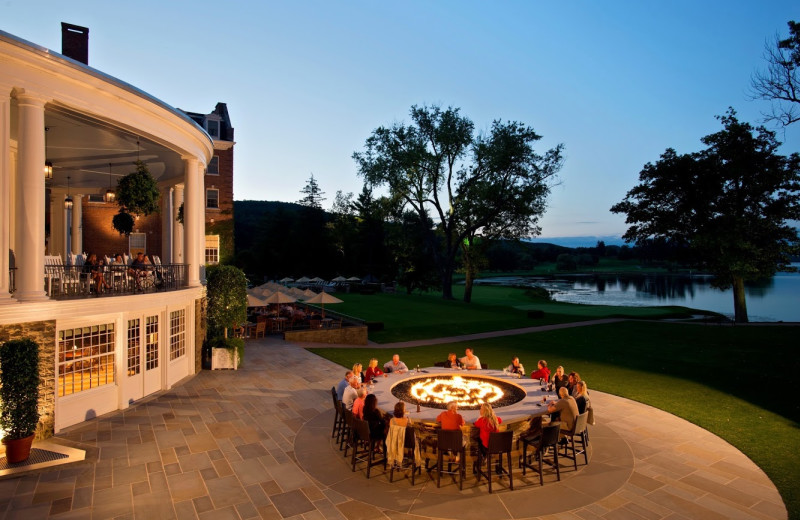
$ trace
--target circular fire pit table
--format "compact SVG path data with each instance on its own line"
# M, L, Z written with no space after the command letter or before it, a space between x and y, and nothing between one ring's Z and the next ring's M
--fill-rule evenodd
M454 399L460 401L458 412L463 416L466 424L464 431L469 456L477 455L478 430L471 425L480 417L480 403L486 400L492 403L496 415L502 419L502 425L514 432L514 446L516 450L518 436L530 429L531 419L547 414L547 403L557 399L554 393L545 391L539 381L524 377L520 378L497 370L460 370L432 367L426 367L417 373L413 370L403 373L390 373L383 377L375 378L375 385L367 385L369 392L376 395L379 408L388 413L392 412L398 400L406 402L406 411L419 432L420 442L424 456L435 460L436 418L446 407L448 401ZM420 401L418 396L434 396L439 402ZM415 385L419 382L424 388Z

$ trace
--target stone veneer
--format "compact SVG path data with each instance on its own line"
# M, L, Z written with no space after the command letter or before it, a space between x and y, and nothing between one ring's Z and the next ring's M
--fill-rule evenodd
M30 322L8 325L0 325L0 344L16 339L31 338L40 346L39 353L40 380L39 393L39 411L40 417L35 439L43 439L52 436L54 431L54 413L56 382L55 377L56 327L55 320Z

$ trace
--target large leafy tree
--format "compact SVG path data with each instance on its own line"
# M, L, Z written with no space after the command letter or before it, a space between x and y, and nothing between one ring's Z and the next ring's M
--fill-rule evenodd
M623 238L642 244L654 239L668 240L679 250L686 249L714 275L714 285L722 289L733 288L735 318L737 322L748 322L744 282L770 276L788 264L790 255L798 250L798 232L789 222L800 218L800 157L796 154L787 157L777 154L778 145L773 132L738 121L734 110L730 108L726 115L719 117L724 129L701 139L706 149L696 153L679 155L674 149L667 149L655 164L647 163L640 174L639 184L629 191L624 200L611 208L612 212L626 214L629 227Z
M800 120L800 23L789 21L789 37L785 39L776 36L774 40L765 46L764 58L767 64L766 69L756 72L751 79L753 98L766 100L772 102L771 111L765 114L766 119L787 126Z
M460 114L457 108L424 107L413 106L410 112L412 123L377 128L366 141L364 151L352 154L365 181L371 186L388 186L391 198L399 202L401 206L416 213L420 223L433 218L442 245L433 252L440 271L443 298L452 298L452 280L458 252L465 240L481 234L514 237L533 236L538 232L537 219L543 212L550 185L562 163L562 145L558 146L541 155L535 152L533 146L541 137L531 128L517 122L494 121L487 135L475 134L473 122Z

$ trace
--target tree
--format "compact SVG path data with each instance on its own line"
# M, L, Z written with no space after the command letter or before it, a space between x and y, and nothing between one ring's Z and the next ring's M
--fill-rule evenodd
M676 251L687 251L715 276L713 285L721 289L733 288L735 318L736 322L747 322L747 314L744 282L771 276L788 265L790 253L798 251L798 233L787 221L800 219L800 156L796 154L786 157L777 154L778 143L773 132L738 121L733 108L724 116L718 117L725 129L701 139L707 148L697 153L681 155L668 148L655 164L647 163L640 174L639 184L629 191L624 200L611 208L611 212L627 214L626 223L631 224L623 238L643 244L652 239L666 239Z
M770 101L772 105L769 113L764 114L767 121L774 121L782 125L787 126L800 120L800 23L788 21L790 34L788 38L781 40L777 35L773 42L766 44L764 58L767 63L766 70L757 71L751 79L752 98Z
M410 113L413 122L409 125L401 124L376 129L366 141L364 151L352 154L360 173L371 186L388 186L391 197L416 214L419 222L426 222L432 215L442 245L433 252L440 272L443 298L452 299L452 280L458 251L465 239L481 235L488 237L500 236L516 238L538 234L537 219L543 213L550 185L562 163L562 146L558 145L541 156L534 151L533 144L541 138L533 129L516 122L494 121L487 135L475 135L472 121L458 113L460 109L412 106Z
M322 210L322 201L326 200L323 196L325 192L322 191L312 173L304 188L300 192L305 195L303 198L298 201L298 204L312 208L318 209Z
M212 336L221 335L228 338L228 328L246 320L247 297L246 290L247 282L245 274L239 269L233 266L217 265L209 268L207 274L208 319L209 331Z

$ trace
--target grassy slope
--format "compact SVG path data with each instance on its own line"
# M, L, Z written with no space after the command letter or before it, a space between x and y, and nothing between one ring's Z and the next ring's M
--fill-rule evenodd
M482 360L494 368L506 364L512 355L519 355L528 369L532 369L539 358L581 373L590 387L646 403L684 418L722 437L745 453L768 474L781 492L792 518L800 518L800 470L796 449L800 444L800 406L789 386L791 379L778 374L796 374L800 368L797 343L800 326L741 327L643 322L624 322L470 342ZM528 299L523 291L505 288L480 288L477 306L445 301L435 296L367 296L347 295L353 307L346 313L386 322L391 341L452 335L451 330L497 330L540 323L515 315L513 307L542 306ZM445 358L449 351L462 352L467 342L398 351L409 365L428 365ZM390 354L384 350L344 349L317 349L316 353L349 368L355 361L364 362L374 355L382 360ZM559 314L546 319L569 321L607 315L609 309L558 304ZM649 309L627 309L655 315L664 312L663 308ZM490 328L493 314L502 317ZM419 313L408 310L411 304L419 307Z
M481 286L474 289L473 303L467 304L459 300L463 294L463 286L455 286L454 291L455 301L445 301L438 294L432 293L422 295L390 294L363 295L357 294L337 294L345 303L335 305L334 310L369 321L381 321L384 325L384 330L370 335L371 340L382 343L437 337L444 337L491 331L587 320L608 317L654 318L689 315L683 307L639 307L583 306L538 300L527 296L525 291L518 288ZM541 309L546 313L543 318L532 319L527 317L527 310Z

